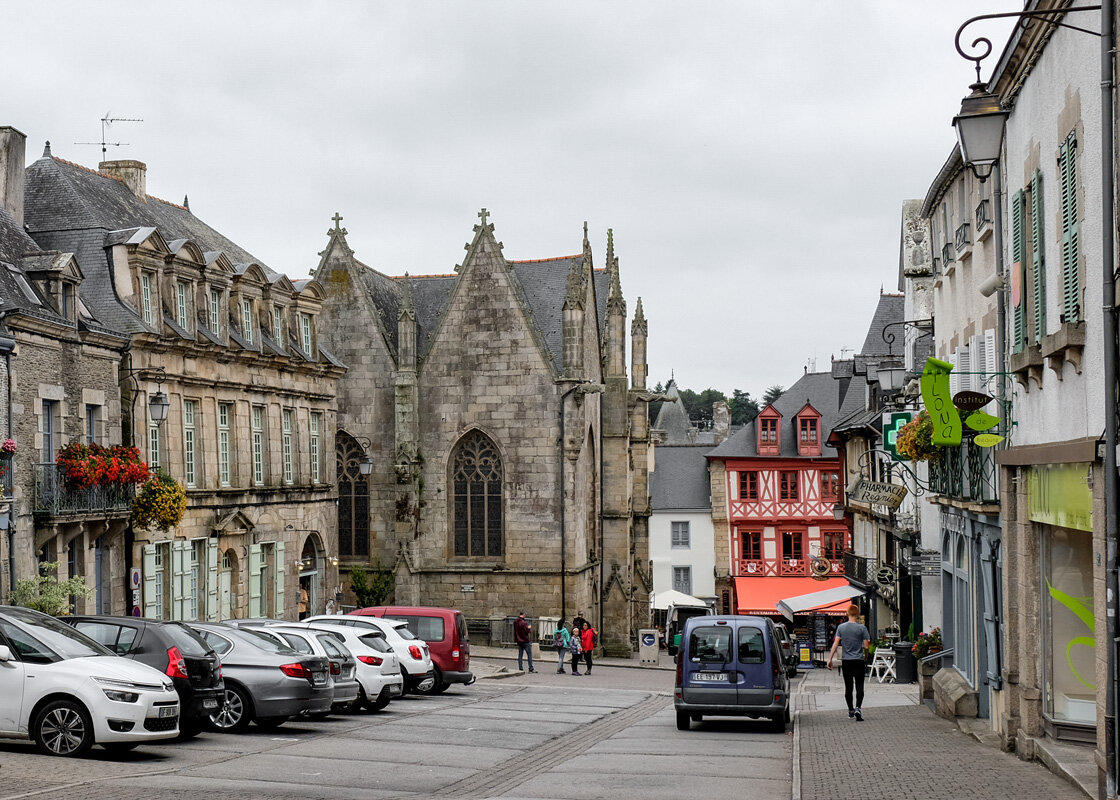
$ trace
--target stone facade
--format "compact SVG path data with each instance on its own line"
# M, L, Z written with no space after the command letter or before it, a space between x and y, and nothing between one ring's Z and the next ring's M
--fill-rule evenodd
M625 310L612 243L608 247L606 271L595 271L586 234L583 254L531 262L507 261L484 213L458 274L390 278L357 261L337 220L314 276L326 291L321 329L324 340L350 368L339 389L339 469L353 477L339 502L351 523L339 527L343 568L379 563L396 571L396 602L460 608L469 619L503 618L525 608L532 616L570 617L580 610L599 627L607 650L628 652L634 630L647 619L648 588L635 579L648 561L644 522L649 512L644 463L647 443L644 374L645 321L639 306L632 334L636 352L633 381L626 375ZM372 461L368 478L353 468L360 457ZM485 515L469 492L485 492ZM485 453L485 465L466 450Z

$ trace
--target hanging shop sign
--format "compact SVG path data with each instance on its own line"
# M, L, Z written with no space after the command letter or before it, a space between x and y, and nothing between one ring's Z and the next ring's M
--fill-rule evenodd
M894 567L890 565L884 565L875 570L874 577L874 582L879 589L888 589L893 588L897 578L897 573Z
M1092 510L1093 500L1090 486L1091 464L1087 463L1038 465L1030 467L1027 473L1028 485L1028 515L1031 520L1062 527L1091 532L1093 528Z
M897 436L904 426L913 420L914 416L913 412L884 412L883 417L883 437L884 449L892 456L893 460L902 462L909 460L897 451Z
M861 477L855 484L847 488L846 496L849 501L885 506L891 509L897 509L908 492L907 487L896 484L871 481Z
M950 372L955 368L953 364L931 357L926 361L920 380L920 386L923 403L933 423L932 444L936 446L958 446L962 440L962 428L960 416L953 402L949 381Z

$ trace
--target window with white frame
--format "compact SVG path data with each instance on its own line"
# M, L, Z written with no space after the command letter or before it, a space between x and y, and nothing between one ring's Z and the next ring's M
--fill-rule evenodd
M200 556L200 545L205 548L205 541L192 541L189 550L188 581L188 594L186 598L186 617L191 620L199 620L199 615L200 573L200 563L204 563L205 553Z
M183 281L177 281L175 289L176 293L176 320L179 326L185 330L189 330L188 299L188 284Z
M672 566L672 577L673 589L684 594L691 594L692 590L691 573L691 566Z
M165 610L164 598L165 590L164 557L165 544L155 546L153 555L154 573L154 588L152 600L152 604L154 611L153 617L157 619L163 619Z
M93 404L86 404L85 409L86 435L87 443L97 443L99 434L101 411L101 406Z
M321 414L317 412L313 412L310 416L309 427L309 438L310 470L312 483L317 484L320 482L320 446L319 439Z
M687 521L673 521L671 524L671 547L676 548L690 548L690 523Z
M312 340L311 315L307 313L300 313L300 327L302 348L305 354L312 355Z
M264 438L264 406L252 406L252 413L253 483L258 486L264 484L264 460L263 456Z
M157 422L149 422L148 431L148 462L151 468L159 468L161 465L161 449L160 426Z
M272 321L273 337L278 344L284 345L283 328L283 311L282 307L274 304L272 312Z
M150 325L154 323L153 307L152 300L152 277L151 273L145 271L140 274L141 300L141 312L143 321Z
M193 488L197 482L196 463L196 431L197 402L192 400L185 400L183 408L184 440L184 473L186 485Z
M231 485L230 450L230 429L231 403L218 403L218 445L219 467L219 479L222 486L227 486Z
M209 322L211 330L215 335L220 335L221 331L221 291L212 287L209 292Z
M253 342L253 324L252 301L248 298L241 299L242 323L242 332L244 340L252 345Z
M282 448L284 483L289 484L294 483L293 457L292 422L293 415L291 409L284 409L282 412Z

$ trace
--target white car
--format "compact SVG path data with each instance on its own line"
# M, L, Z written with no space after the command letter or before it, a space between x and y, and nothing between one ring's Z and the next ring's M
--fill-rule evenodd
M129 750L141 743L177 737L180 708L178 695L170 678L150 666L117 655L83 634L45 614L21 607L0 606L0 737L31 739L44 754L68 757L80 756L96 744L112 751Z
M319 615L305 618L302 622L343 626L361 630L372 630L382 632L400 662L405 684L405 691L428 692L435 684L435 676L427 643L415 637L409 630L406 622L397 620L367 616L345 615Z
M355 711L362 707L374 711L384 708L393 698L402 696L404 692L404 680L398 658L382 632L365 628L332 624L328 621L317 620L311 623L292 623L285 627L299 627L324 632L338 639L353 655L357 662L356 676L360 685L359 697L350 708Z

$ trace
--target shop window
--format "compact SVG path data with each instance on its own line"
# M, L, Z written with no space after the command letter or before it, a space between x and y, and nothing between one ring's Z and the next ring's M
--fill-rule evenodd
M1095 725L1097 718L1096 657L1094 617L1093 552L1090 533L1049 526L1043 532L1043 594L1042 598L1044 678L1043 687L1044 713L1054 721Z

